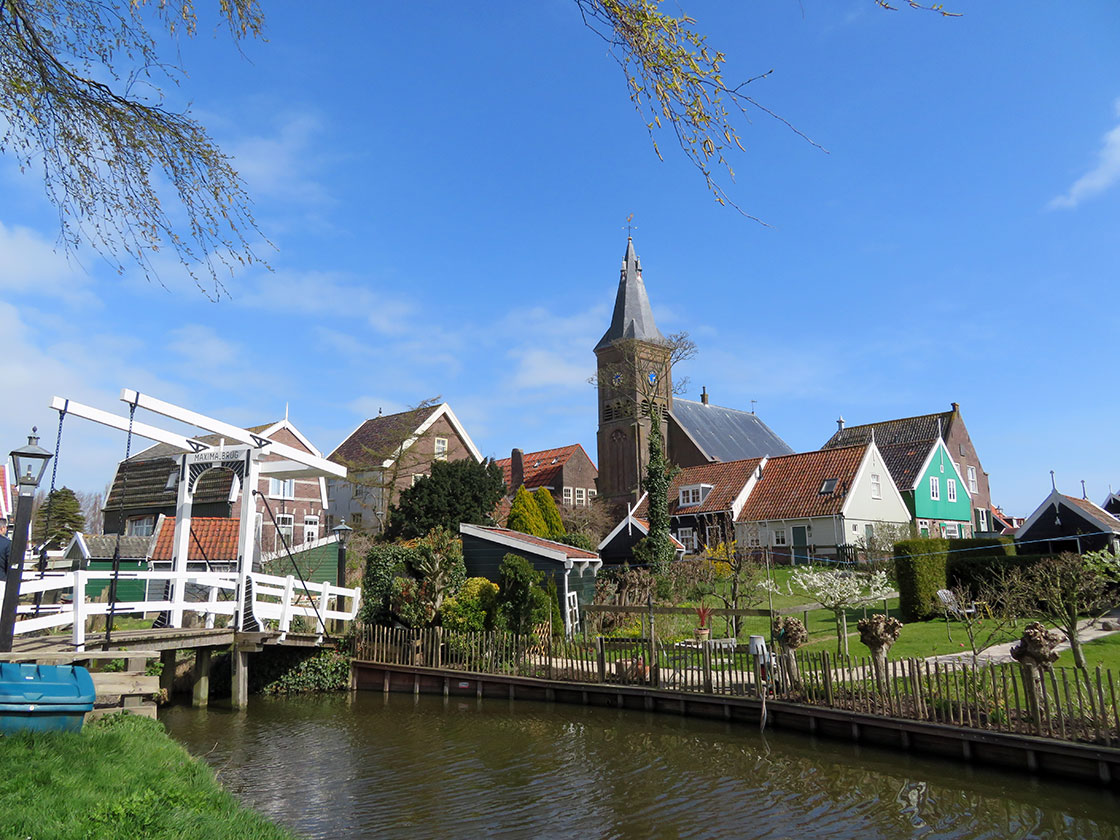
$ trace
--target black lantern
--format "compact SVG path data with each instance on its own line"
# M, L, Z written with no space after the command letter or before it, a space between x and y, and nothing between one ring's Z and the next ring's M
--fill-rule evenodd
M338 539L340 547L345 548L349 538L353 531L353 529L346 524L344 518L339 524L330 530Z
M28 436L28 444L10 452L14 464L17 482L20 488L21 495L34 492L34 488L38 486L52 454L38 445L37 427L33 427L32 434Z

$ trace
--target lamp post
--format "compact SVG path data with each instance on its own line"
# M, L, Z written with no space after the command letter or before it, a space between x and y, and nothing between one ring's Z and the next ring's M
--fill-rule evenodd
M345 587L346 581L346 545L353 529L346 525L344 518L340 523L332 529L332 533L338 538L337 571L337 585L340 587Z
M0 652L11 652L12 646L21 582L35 491L52 456L50 452L38 446L37 428L33 427L26 446L13 450L10 454L14 465L18 487L18 499L16 511L2 606L0 610Z
M331 530L338 540L337 567L337 585L345 588L346 580L346 545L353 529L346 525L344 518L340 523ZM336 607L340 613L343 607L343 595L336 595ZM336 622L336 632L342 633L343 624L341 619Z

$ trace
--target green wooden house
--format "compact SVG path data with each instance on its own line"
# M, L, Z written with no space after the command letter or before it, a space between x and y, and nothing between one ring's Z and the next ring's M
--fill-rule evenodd
M939 437L930 440L909 442L879 447L882 457L911 514L920 535L937 537L962 538L973 536L972 501L968 486L943 439Z
M596 576L603 563L598 555L569 545L503 528L460 524L464 561L469 577L483 577L498 583L500 564L507 553L522 556L534 569L555 580L561 613L564 617L565 631L569 636L580 628L580 610L593 602Z

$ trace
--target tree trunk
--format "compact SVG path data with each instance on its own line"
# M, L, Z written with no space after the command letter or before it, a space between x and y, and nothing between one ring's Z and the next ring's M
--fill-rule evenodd
M793 690L800 691L802 687L799 670L794 650L782 647L780 655L782 663L789 682L789 687Z
M1076 626L1074 626L1074 632L1067 634L1073 656L1075 667L1081 670L1087 674L1087 665L1082 645L1079 637L1076 631Z

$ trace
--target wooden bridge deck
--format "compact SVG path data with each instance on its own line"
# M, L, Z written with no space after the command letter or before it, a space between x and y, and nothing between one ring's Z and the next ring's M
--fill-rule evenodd
M110 650L126 651L139 650L157 651L238 646L258 647L277 645L299 647L334 646L334 640L328 636L321 639L317 634L282 633L278 631L262 632L237 632L232 628L150 628L117 631L112 634L109 646ZM12 653L19 654L74 653L76 648L68 635L15 636ZM85 642L85 651L102 650L106 637L102 634L87 634Z

